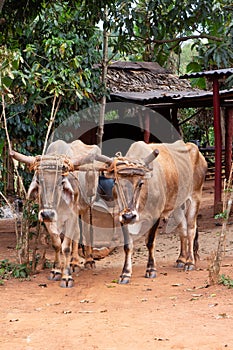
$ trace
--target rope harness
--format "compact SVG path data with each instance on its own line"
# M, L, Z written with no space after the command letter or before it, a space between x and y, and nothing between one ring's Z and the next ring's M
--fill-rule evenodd
M123 208L122 213L126 213L130 211L130 209L128 206L125 194L121 183L119 179L120 176L127 177L139 176L143 178L147 175L145 174L151 173L151 169L141 162L136 160L130 160L122 156L120 152L118 152L112 163L106 170L106 171L110 173L112 172L114 173L115 183L118 189L119 196L122 204L123 204Z
M77 182L80 194L84 201L88 206L92 206L93 201L92 197L95 195L89 195L91 189L86 190L82 188L81 184L79 179L74 172L74 166L70 158L66 155L58 154L60 155L51 155L49 154L44 156L38 155L33 163L30 167L30 170L35 172L41 179L41 184L43 188L44 193L46 194L43 172L48 172L55 173L54 185L53 190L52 197L51 201L53 201L56 187L57 180L59 175L65 177L70 174ZM86 171L87 175L90 172L89 176L92 183L94 180L94 166ZM48 199L45 195L45 206L50 207L50 203L48 203Z
M74 173L74 166L70 158L66 155L53 155L48 154L43 156L36 156L35 160L30 167L31 171L35 171L35 173L41 177L41 183L43 187L43 191L46 195L46 190L45 186L43 172L55 172L54 184L51 201L53 202L58 176L60 175L63 177L67 176L70 174L76 179L81 196L87 205L91 206L95 198L94 194L88 197L88 193L81 185L79 179ZM123 212L128 212L129 210L125 194L122 185L120 181L120 177L128 177L139 176L143 178L149 173L151 173L151 169L142 162L135 160L130 160L122 156L121 152L118 152L112 162L110 166L104 168L105 173L113 173L119 196L124 209L123 208ZM48 203L48 199L45 194L45 206L50 207L52 203ZM95 172L94 164L92 169L89 170L93 172L91 176L94 181L94 172Z
M32 165L29 167L30 171L34 171L37 173L43 172L43 170L49 171L49 170L53 171L56 170L56 171L61 173L62 176L67 176L70 172L74 171L74 167L72 162L70 158L66 155L47 155L43 156L39 155L40 156L36 156L36 158Z
M40 183L42 187L42 193L44 193L44 208L48 209L53 207L53 205L57 183L57 180L59 175L63 177L68 175L70 171L73 171L73 165L69 157L65 155L52 155L48 155L40 156L36 156L35 160L30 167L30 170L35 172L35 173L40 179ZM44 179L44 175L45 171L46 173L50 172L56 174L53 182L53 186L51 198L48 198L46 189L46 185Z

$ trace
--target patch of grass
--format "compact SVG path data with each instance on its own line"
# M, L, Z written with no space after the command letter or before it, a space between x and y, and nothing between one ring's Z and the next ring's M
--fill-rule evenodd
M215 219L221 219L226 220L228 218L228 214L227 210L222 211L224 212L219 213L214 216Z
M229 288L233 288L233 279L228 276L225 276L223 273L220 277L220 282L218 283L225 285L223 286L227 286Z
M0 285L2 285L4 284L4 280L6 280L10 278L14 278L25 279L28 277L29 277L30 270L28 268L26 264L19 264L11 262L7 259L5 259L0 261Z

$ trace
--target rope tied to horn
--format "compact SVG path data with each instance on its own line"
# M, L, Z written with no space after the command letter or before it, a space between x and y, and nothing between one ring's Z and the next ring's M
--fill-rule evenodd
M62 155L58 154L60 155L45 155L43 156L39 155L35 157L35 161L29 167L30 171L40 172L44 170L51 171L55 170L61 172L63 176L67 176L69 173L74 171L74 167L72 162L70 158L66 155Z
M136 175L144 177L146 173L151 172L151 168L150 170L144 163L137 160L130 160L125 157L124 158L120 152L118 152L114 158L112 163L111 164L106 170L108 172L113 172L114 174L115 179L115 183L118 189L118 193L123 207L123 213L126 213L130 211L130 207L129 209L128 206L125 194L121 183L119 177L120 175L127 176L132 176Z
M115 157L114 157L113 161L109 167L105 168L105 171L110 172L114 172L114 174L120 174L124 172L125 170L125 175L131 176L136 175L143 175L148 172L151 172L151 169L147 166L141 161L137 160L132 160L122 156L121 152L117 152Z

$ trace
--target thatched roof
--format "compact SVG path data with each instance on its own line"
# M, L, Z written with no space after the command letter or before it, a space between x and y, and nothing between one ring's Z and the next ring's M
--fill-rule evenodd
M112 101L121 101L142 104L149 107L159 108L172 106L180 108L193 107L213 106L213 92L198 89L191 86L190 81L186 79L182 79L163 68L156 62L127 62L117 61L108 66L107 81L107 85L110 89L110 96ZM219 92L220 96L220 102L221 106L232 105L233 89L228 90L222 90Z
M107 80L107 84L110 89L110 91L114 93L119 92L143 92L156 90L160 90L164 92L175 91L195 91L198 89L193 89L190 84L189 80L180 80L178 76L172 74L167 70L161 67L158 63L154 62L126 62L118 61L113 63L108 67Z

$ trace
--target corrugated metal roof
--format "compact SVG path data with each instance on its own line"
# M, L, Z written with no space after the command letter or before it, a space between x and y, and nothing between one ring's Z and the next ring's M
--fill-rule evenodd
M168 73L166 74L156 71L162 69L157 62L132 62L116 61L111 64L108 70L108 82L107 84L110 90L110 96L112 101L122 101L134 103L138 103L144 105L151 105L161 108L164 106L172 105L181 108L186 107L209 106L213 106L213 92L191 88L190 81L185 78L199 77L207 75L212 76L216 75L220 77L233 74L233 68L215 70L186 74L180 77ZM233 89L231 90L224 90L220 91L221 102L223 102L224 96L233 99Z
M172 91L154 90L150 90L152 91L140 92L136 92L132 91L126 92L118 92L114 93L114 92L111 93L111 97L120 97L129 100L142 101L147 102L145 101L151 100L169 98L177 98L182 96L188 92L186 91Z
M180 79L195 78L209 76L217 76L221 77L224 76L228 76L232 74L233 74L233 68L225 68L227 69L222 69L212 70L200 72L196 72L185 74L179 77Z
M182 106L187 104L191 107L198 105L196 104L205 105L205 100L207 105L212 105L213 95L212 91L176 91L171 91L151 90L153 91L139 92L113 92L110 94L111 100L120 101L125 101L133 103L137 103L145 105L157 105L160 107L170 104ZM229 90L223 90L219 91L221 99L233 99L233 89Z

